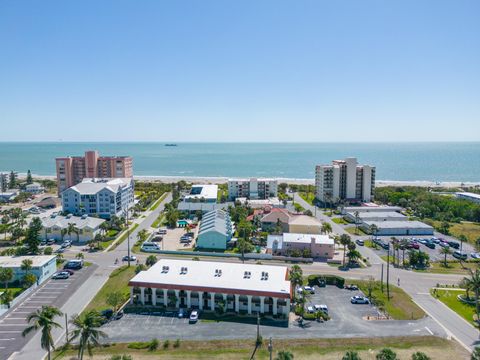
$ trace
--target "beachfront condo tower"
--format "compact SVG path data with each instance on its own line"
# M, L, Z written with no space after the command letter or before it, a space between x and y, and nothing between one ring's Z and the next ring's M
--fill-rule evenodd
M132 158L129 156L99 156L98 151L86 151L85 156L63 157L56 158L56 164L57 184L58 194L61 194L64 190L81 182L85 178L129 178L133 177Z
M373 193L375 185L375 167L368 165L359 165L356 158L351 157L344 160L334 160L331 165L316 165L316 176L315 180L316 198L323 203L336 203L343 201L347 203L370 202L373 198Z
M248 179L228 179L228 195L230 200L234 200L238 198L257 199L267 199L273 197L277 197L278 191L277 180L272 179L258 178L252 178Z

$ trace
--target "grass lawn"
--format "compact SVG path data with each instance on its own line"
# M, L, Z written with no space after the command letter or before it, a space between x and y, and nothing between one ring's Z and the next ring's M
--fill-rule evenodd
M452 310L462 317L474 326L473 316L475 313L475 306L463 303L458 300L457 296L461 294L465 294L465 291L457 290L458 289L452 290L442 290L436 289L436 296L432 290L430 291L432 296L440 300Z
M117 247L124 241L127 239L128 235L128 231L124 231L123 233L118 240L115 245L111 247L109 251L111 251L115 249ZM130 234L140 225L136 223L130 228Z
M151 226L155 228L162 226L165 220L165 214L163 213L162 212L152 224Z
M315 200L315 194L313 193L300 192L299 194L301 198L311 205L313 205L313 201Z
M424 311L416 305L414 301L402 289L390 284L390 300L387 302L386 284L384 284L384 291L382 294L380 282L376 280L375 286L372 292L372 298L382 301L385 307L385 311L395 320L414 320L422 318L425 316ZM355 284L363 291L366 296L368 296L367 281L361 280L349 280L348 283Z
M8 291L9 289L12 293L14 298L15 298L21 294L25 289L16 287L8 287ZM3 287L0 287L0 293L3 293L5 291L5 287L1 286Z
M453 358L469 358L469 354L455 342L432 336L413 336L409 337L370 338L300 339L273 339L273 353L274 357L282 350L291 352L296 360L303 359L312 360L320 358L326 360L340 359L346 351L351 350L358 351L361 359L373 359L376 352L385 347L393 349L401 359L411 359L413 352L420 351L426 353L431 359L446 360ZM129 349L128 344L122 343L113 344L107 347L93 349L94 360L104 360L109 356L116 355L129 354L136 360L177 359L225 359L229 360L250 358L254 348L254 338L242 340L180 341L176 349L172 346L176 339L169 339L169 348L163 349L163 343L165 339L159 339L160 343L158 349L153 351ZM268 344L265 338L262 345L255 354L255 359L269 359ZM59 350L54 353L53 359L69 359L77 354L74 349L63 352Z
M125 294L125 301L128 299L130 291L128 285L129 280L135 276L135 265L127 266L129 265L125 265L117 269L112 272L108 280L88 305L84 311L92 310L96 310L100 311L106 308L109 308L110 306L106 304L106 298L109 293L116 291L120 291Z
M449 231L451 235L458 238L462 234L466 236L470 244L475 244L476 240L480 238L480 223L470 222L462 222L460 223L450 223L451 227L450 227ZM429 219L427 221L431 222L433 227L438 228L442 222Z
M157 209L160 204L165 198L167 195L167 193L163 193L165 194L162 194L158 200L151 206L149 210L153 211L153 210Z
M352 235L356 235L361 236L370 235L366 233L359 228L357 233L355 226L350 226L352 227L347 227L346 226L345 231Z
M445 267L443 261L435 262L430 262L430 267L425 270L414 270L420 272L426 272L444 274L469 274L468 268L474 270L478 267L479 262L462 262L462 264L458 261L451 261L447 260L447 267Z
M334 217L336 218L332 218L332 221L337 224L350 224L345 220L342 218L344 217Z

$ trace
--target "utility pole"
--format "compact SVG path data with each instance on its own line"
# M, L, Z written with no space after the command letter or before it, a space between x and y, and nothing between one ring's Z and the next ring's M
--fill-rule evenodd
M67 313L63 314L65 315L65 322L66 338L66 343L69 343L69 339L68 324L68 318Z
M268 346L269 356L269 360L272 360L273 346L272 342L272 338L270 337Z
M382 261L381 268L381 292L383 293L384 273L384 265Z
M390 298L389 287L389 263L390 247L390 243L388 243L387 262L387 269L386 278L387 296L387 300L388 302Z
M257 334L256 341L257 345L259 345L260 339L260 327L259 329L260 323L260 315L261 314L257 313Z
M128 267L130 267L131 258L130 257L130 230L128 221L129 217L129 210L127 205L126 213L126 217L127 235L127 247L128 263Z

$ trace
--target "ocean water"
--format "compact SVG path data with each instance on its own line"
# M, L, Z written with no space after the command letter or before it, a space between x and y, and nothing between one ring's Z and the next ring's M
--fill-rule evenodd
M334 159L342 159L349 156L356 156L360 162L374 165L377 169L377 180L417 181L480 181L480 142L456 143L221 143L180 143L175 147L167 147L162 143L96 143L40 142L36 143L24 142L0 142L0 171L14 170L24 174L29 168L36 175L55 175L55 157L83 154L85 150L98 149L101 155L131 155L134 159L134 175L171 176L232 177L275 177L305 179L314 178L315 164L329 163Z

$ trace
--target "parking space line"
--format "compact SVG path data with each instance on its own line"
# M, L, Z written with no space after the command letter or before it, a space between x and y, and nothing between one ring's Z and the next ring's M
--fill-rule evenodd
M175 317L172 316L171 324L173 324L175 320Z
M26 325L24 324L0 324L0 326L20 326L24 327Z
M7 333L21 333L21 331L19 330L15 331L11 330L0 330L0 334Z

